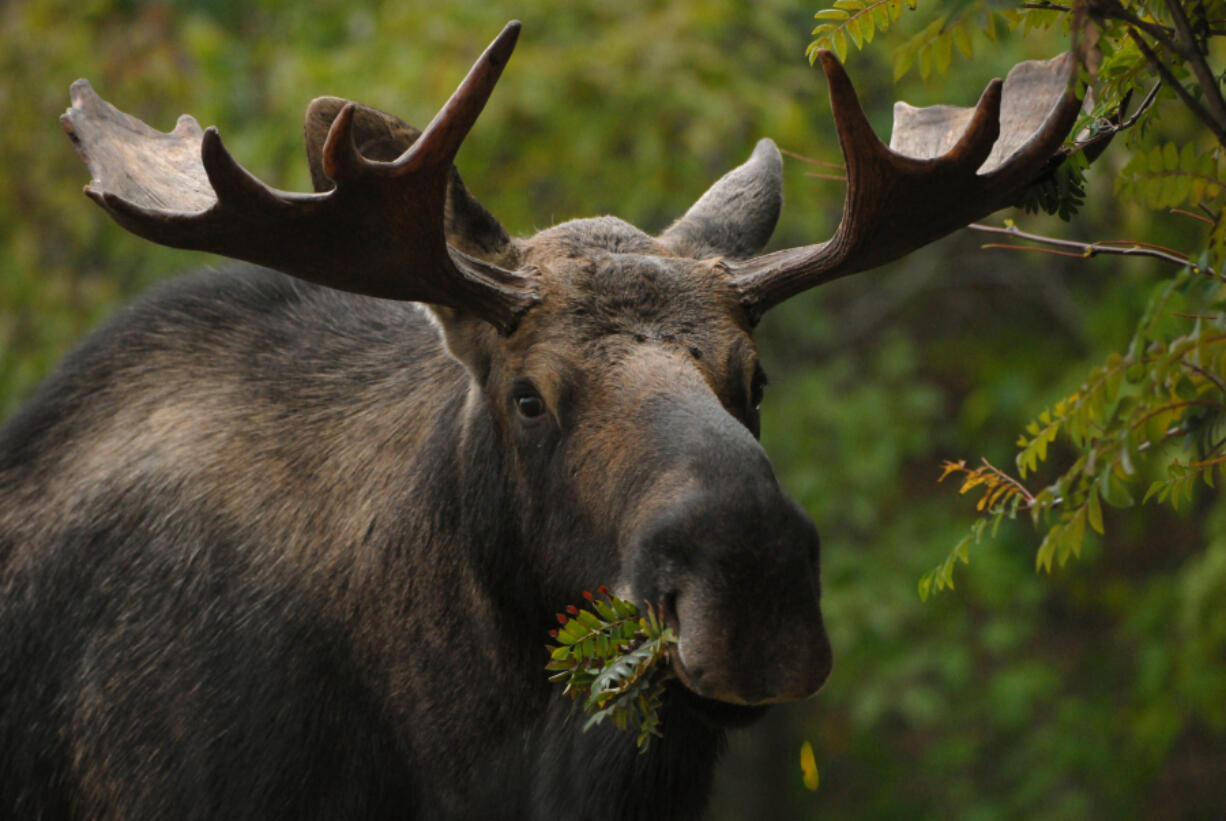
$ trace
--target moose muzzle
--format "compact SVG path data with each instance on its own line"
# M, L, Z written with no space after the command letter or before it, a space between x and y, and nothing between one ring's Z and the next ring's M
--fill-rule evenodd
M697 414L677 408L686 417L685 433L672 438L673 457L683 476L671 470L669 482L684 482L685 492L651 516L639 530L634 551L634 588L638 598L659 602L665 621L679 636L672 658L674 671L683 684L700 697L740 705L759 705L805 698L817 692L832 670L832 654L820 611L819 536L811 519L780 487L758 442L728 416Z

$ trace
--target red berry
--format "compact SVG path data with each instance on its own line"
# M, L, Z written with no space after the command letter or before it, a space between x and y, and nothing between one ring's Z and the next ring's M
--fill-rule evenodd
M592 593L588 591L583 591L583 597L589 602L593 601L595 597Z
M567 616L561 613L557 613L556 617L559 624L565 625L568 620Z
M557 638L558 634L558 630L556 629L550 629L552 630L548 631L549 636L553 638Z
M610 594L609 588L605 585L601 585L598 589L600 595L608 597Z
M567 605L566 611L572 615L577 616L579 612L578 608L573 605Z

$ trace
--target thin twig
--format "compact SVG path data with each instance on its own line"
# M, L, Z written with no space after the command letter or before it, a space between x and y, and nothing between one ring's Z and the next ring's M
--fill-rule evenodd
M1161 80L1153 85L1148 93L1131 117L1126 121L1117 126L1114 130L1119 131L1125 130L1134 126L1144 112L1153 104L1162 85Z
M1145 414L1130 426L1130 430L1136 430L1145 424L1148 420L1161 414L1187 407L1200 406L1216 407L1220 408L1224 407L1223 403L1210 400L1201 400L1189 400L1171 403L1158 407Z
M980 459L986 467L1004 481L1016 488L1028 503L1028 507L1035 502L1035 497L1020 482L1005 472L996 467L984 457Z
M836 181L847 182L848 177L844 176L827 174L823 174L812 172L806 172L804 176L812 178Z
M1201 469L1225 462L1226 462L1226 454L1225 454L1205 460L1190 462L1188 463L1188 467L1196 469Z
M787 149L780 148L780 153L808 164L829 168L841 170L845 170L845 165L840 163L835 163L816 159Z
M1007 250L1030 251L1050 255L1074 258L1085 258L1087 254L1065 251L1061 251L1045 248L1012 244L996 243L988 243L981 246L982 249L994 249Z
M1063 252L1062 255L1087 258L1100 254L1131 256L1146 256L1161 259L1182 266L1187 266L1191 264L1186 256L1136 244L1126 247L1096 243L1086 243L1024 232L1014 226L999 227L973 223L967 226L973 230L1004 235L1063 248L1075 249L1078 253ZM1222 282L1226 282L1226 278L1211 268L1192 266L1193 272L1208 276ZM996 244L990 244L983 247L1030 248L1029 246L1015 246Z
M1095 243L1096 246L1113 247L1134 247L1147 248L1166 253L1184 259L1186 262L1188 259L1187 255L1177 249L1137 240L1100 240Z
M1068 154L1075 154L1084 151L1091 146L1102 145L1104 138L1109 139L1115 134L1133 127L1148 108L1152 106L1162 85L1161 81L1155 83L1132 115L1127 120L1120 122L1113 122L1109 119L1098 119L1099 130L1091 134L1084 139L1075 140ZM1130 90L1122 99L1114 117L1121 117L1128 104L1132 92Z
M1183 215L1205 223L1211 226L1215 224L1215 221L1206 216L1183 209L1177 208L1172 208L1169 213Z
M1150 449L1155 444L1161 445L1167 440L1176 436L1180 436L1185 435L1191 432L1191 428L1172 427L1163 433L1162 437L1158 442L1148 441L1140 443L1137 447L1137 452L1143 452Z
M1182 359L1181 362L1184 366L1200 374L1210 381L1224 394L1226 394L1226 381L1224 381L1218 376L1190 362L1186 359Z

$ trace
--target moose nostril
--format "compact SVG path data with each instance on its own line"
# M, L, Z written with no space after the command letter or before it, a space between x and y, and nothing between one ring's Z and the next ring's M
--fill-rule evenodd
M679 634L680 629L678 612L676 608L678 595L675 589L666 593L661 600L661 617L665 627L671 628L675 633Z

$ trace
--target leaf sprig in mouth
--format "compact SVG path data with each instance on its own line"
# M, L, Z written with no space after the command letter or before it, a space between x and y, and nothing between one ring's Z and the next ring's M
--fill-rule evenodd
M596 595L584 591L587 609L570 606L556 616L561 627L549 632L557 643L549 646L550 660L545 669L551 671L550 682L565 684L564 694L583 702L588 719L584 726L585 731L607 719L620 729L636 731L639 752L646 751L652 737L662 736L660 711L667 682L675 676L667 660L669 647L677 642L674 631L663 624L656 608L646 601L643 616L634 603L617 597L602 585Z

